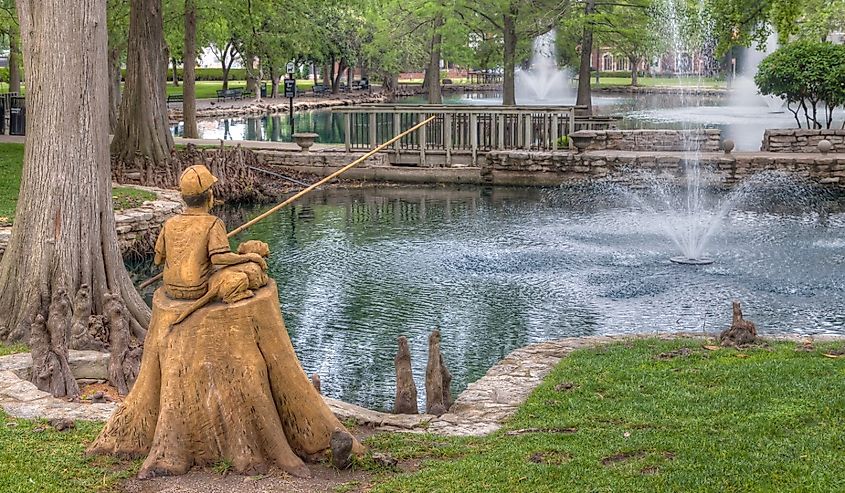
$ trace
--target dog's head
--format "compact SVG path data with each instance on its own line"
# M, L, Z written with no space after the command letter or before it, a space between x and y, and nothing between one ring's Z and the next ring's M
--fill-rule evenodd
M250 240L244 242L239 245L238 250L238 254L256 253L263 257L268 257L270 252L268 244L264 242L256 240Z

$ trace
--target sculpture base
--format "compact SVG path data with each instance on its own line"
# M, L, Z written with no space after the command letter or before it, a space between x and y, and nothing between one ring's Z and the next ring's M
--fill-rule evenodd
M170 300L160 288L153 298L153 316L146 340L139 378L124 403L110 419L88 452L140 457L146 456L138 477L184 474L194 465L208 465L221 461L228 461L238 473L265 474L272 465L296 476L310 476L301 458L320 453L329 448L331 433L337 429L345 430L308 379L295 354L281 315L276 284L271 280L268 285L256 291L254 297L228 305L218 302L202 307L175 328L171 323L193 302ZM364 448L355 440L352 452L361 454Z

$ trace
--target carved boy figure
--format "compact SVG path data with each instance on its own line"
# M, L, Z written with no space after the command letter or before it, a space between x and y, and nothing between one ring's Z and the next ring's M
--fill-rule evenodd
M262 255L255 253L236 254L231 251L223 221L208 213L213 204L212 186L218 181L204 165L195 165L186 169L180 177L180 189L183 199L188 207L185 212L166 221L157 239L155 250L155 264L164 263L163 279L165 291L170 299L189 300L204 300L203 305L216 297L227 303L233 303L253 296L252 290L267 284L266 270L267 265ZM184 319L201 305L188 310L179 321Z

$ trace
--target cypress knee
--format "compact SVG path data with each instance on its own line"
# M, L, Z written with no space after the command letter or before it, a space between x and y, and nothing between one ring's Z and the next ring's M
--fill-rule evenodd
M396 380L396 395L393 413L397 414L418 414L417 395L417 391L412 372L411 357L407 338L401 335L398 339L398 351L395 358Z

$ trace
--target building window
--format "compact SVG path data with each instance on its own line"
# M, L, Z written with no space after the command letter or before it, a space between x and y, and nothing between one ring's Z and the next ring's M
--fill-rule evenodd
M614 60L613 59L613 55L609 54L610 53L605 53L602 58L602 70L605 71L610 71L614 70L613 65Z

